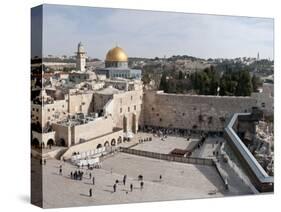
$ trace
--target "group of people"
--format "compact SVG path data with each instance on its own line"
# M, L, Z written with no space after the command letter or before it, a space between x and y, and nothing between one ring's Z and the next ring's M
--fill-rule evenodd
M142 190L144 187L143 175L139 174L141 175L138 175L138 179L140 182L140 189ZM117 185L119 184L119 180L116 180L114 184L113 185L113 192L114 194L117 190ZM124 175L123 178L123 184L125 187L127 180L127 175ZM134 186L131 182L130 187L130 192L132 192L134 188ZM159 180L161 183L162 179L162 175L159 176Z
M84 172L79 170L77 172L77 170L73 172L71 170L70 174L70 178L74 180L83 180L83 178ZM138 179L140 182L140 189L143 190L144 186L143 175L138 175ZM118 179L116 179L114 184L113 185L113 192L114 194L117 190L117 186L120 184ZM90 171L89 174L89 179L93 180L92 181L92 184L95 185L95 177L91 175L93 174ZM126 186L127 180L127 175L124 175L122 180L123 186ZM93 190L91 187L89 190L89 197L92 197L93 195ZM133 192L134 186L132 182L129 187L130 188L130 192ZM60 165L59 168L59 174L62 175L62 165ZM160 182L162 179L162 175L160 175L159 178ZM128 191L125 192L128 194ZM43 161L42 163L44 163Z
M83 178L84 172L79 170L78 171L72 172L70 172L70 175L71 179L78 180L82 180Z
M139 138L139 143L147 142L148 141L152 141L152 137L146 137L148 138L140 139Z
M117 185L119 184L119 180L116 180L113 186L113 192L114 194L117 190ZM123 179L122 181L124 186L126 185L127 179L127 175L125 175L124 174ZM130 185L130 192L132 192L134 187L132 183ZM144 184L143 181L142 181L140 185L141 185L141 189L142 189ZM126 193L128 193L127 191Z

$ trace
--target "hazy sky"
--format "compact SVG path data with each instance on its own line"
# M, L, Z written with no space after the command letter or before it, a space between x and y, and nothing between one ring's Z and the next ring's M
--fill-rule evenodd
M175 55L189 55L204 58L216 58L221 57L226 58L241 57L245 56L250 57L255 57L259 51L261 58L273 58L274 50L274 19L207 15L167 12L161 12L130 10L86 7L49 5L44 5L43 10L43 56L50 54L57 55L74 55L79 41L83 43L88 55L97 58L104 59L107 51L117 44L125 50L129 57L159 57Z

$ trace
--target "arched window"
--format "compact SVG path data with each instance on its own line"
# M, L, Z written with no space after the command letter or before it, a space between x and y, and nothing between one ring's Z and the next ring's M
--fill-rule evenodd
M117 140L113 139L111 141L111 146L115 146L116 145L116 141Z

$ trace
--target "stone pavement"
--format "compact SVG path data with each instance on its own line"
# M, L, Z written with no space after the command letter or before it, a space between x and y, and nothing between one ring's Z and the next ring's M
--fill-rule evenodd
M217 158L213 155L213 151L217 151L219 147L219 143L222 142L224 142L224 139L219 137L207 137L203 144L199 149L195 149L192 153L192 157L207 158ZM218 144L215 143L217 142Z
M177 148L180 149L187 149L188 147L194 141L199 139L196 139L192 138L188 141L186 140L188 139L183 137L169 136L163 140L162 141L160 137L155 137L151 134L145 134L147 135L142 135L142 138L151 137L152 137L152 141L149 141L141 143L133 147L133 149L146 151L160 153L166 154L170 153L173 149Z
M86 168L82 169L85 173L82 181L78 181L70 179L70 172L78 169L72 165L53 159L47 160L47 165L43 166L43 204L44 208L61 207L80 206L125 203L166 200L189 199L196 198L219 197L227 195L250 194L244 191L232 193L231 191L227 193L224 190L222 181L219 176L214 167L210 166L203 166L164 161L131 155L123 153L117 153L112 157L110 157L103 161L102 168L91 171L93 177L95 175L95 185L92 185L92 181L89 178ZM142 191L140 188L140 183L136 178L141 173L144 177L144 187ZM117 185L117 192L113 194L113 184L117 178L122 183ZM127 181L126 186L122 185L123 174L127 174ZM62 164L63 170L63 174L59 176L59 165ZM131 183L135 186L133 192L128 191ZM93 196L89 198L88 193L91 187L93 191ZM218 191L214 194L208 194L214 190ZM160 173L162 176L162 181L159 181Z

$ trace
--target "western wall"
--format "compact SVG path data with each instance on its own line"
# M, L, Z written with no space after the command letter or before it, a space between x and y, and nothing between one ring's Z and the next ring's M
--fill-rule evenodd
M225 124L232 114L239 112L250 112L252 108L257 105L257 100L252 97L243 97L221 96L190 95L184 94L171 94L163 93L163 91L145 91L143 98L143 106L140 125L144 126L185 129L194 130L219 131L223 131Z

